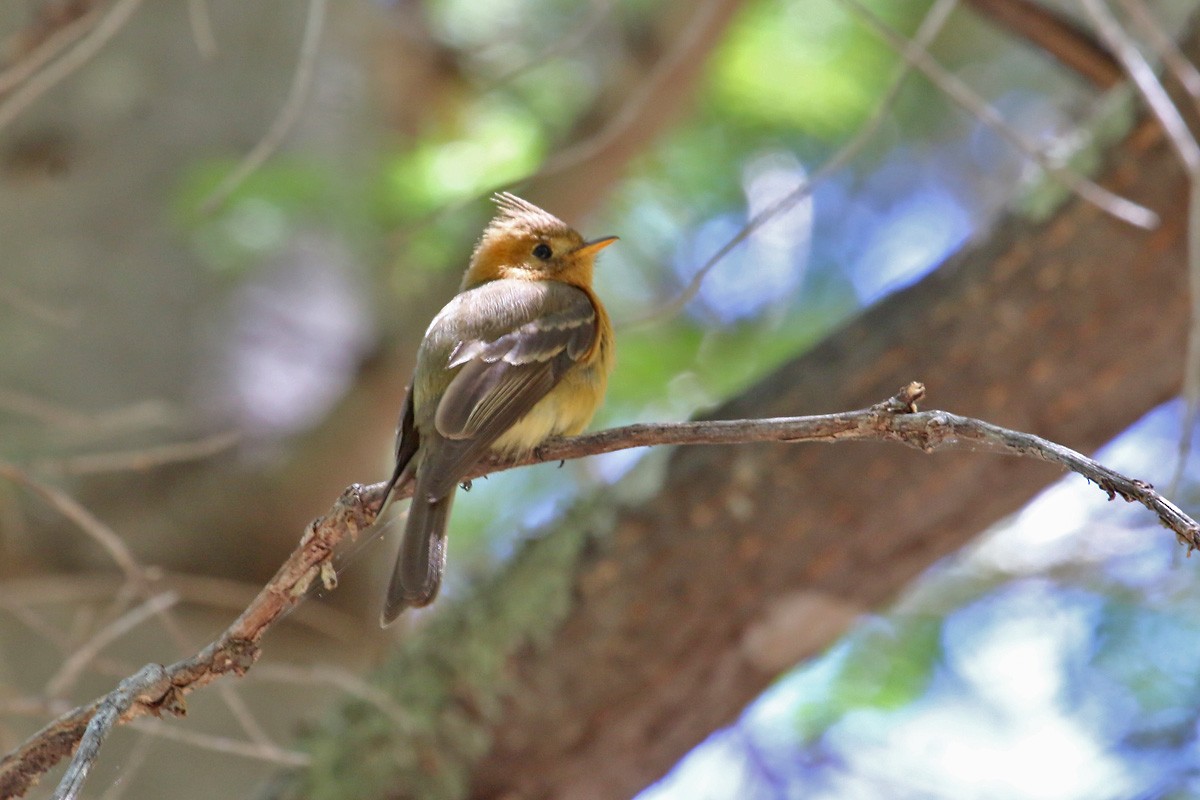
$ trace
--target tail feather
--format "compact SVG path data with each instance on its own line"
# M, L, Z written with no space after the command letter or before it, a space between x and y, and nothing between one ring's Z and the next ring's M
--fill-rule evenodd
M418 487L411 505L399 553L389 586L381 620L382 626L390 625L406 608L426 606L434 600L440 588L445 562L446 527L455 492L451 490L445 497L431 501Z

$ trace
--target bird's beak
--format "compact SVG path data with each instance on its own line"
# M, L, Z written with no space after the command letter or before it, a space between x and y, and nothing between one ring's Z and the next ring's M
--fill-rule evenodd
M608 236L585 242L573 252L577 255L594 255L619 239L615 236Z

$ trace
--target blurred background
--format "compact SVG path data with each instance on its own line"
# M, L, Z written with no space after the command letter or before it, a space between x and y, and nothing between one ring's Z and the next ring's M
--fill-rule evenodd
M229 623L346 485L388 476L394 425L420 334L454 289L497 189L513 189L590 236L620 235L600 261L596 286L617 324L619 363L595 427L705 415L956 256L986 248L1000 228L1052 226L1071 196L1061 175L1098 172L1144 113L1097 25L1106 8L1149 61L1186 86L1194 2L735 0L419 0L373 2L14 0L0 5L0 752L10 750L56 715L107 690L141 664L190 654ZM1176 540L1142 509L1113 504L1079 477L1067 477L986 530L961 529L965 550L925 562L920 580L832 626L826 652L782 672L731 726L716 730L640 798L1182 798L1200 796L1200 581ZM395 525L339 557L340 588L312 599L267 638L265 659L243 680L193 695L186 721L141 721L113 735L85 797L266 797L277 774L309 764L304 738L348 694L404 721L410 712L369 680L370 670L455 604L581 497L630 496L628 474L648 458L633 451L489 476L456 503L445 597L401 631L377 629L378 605L396 541ZM1115 369L1105 380L1156 387L1128 395L1117 416L1138 421L1098 451L1099 461L1164 488L1191 514L1199 508L1184 386L1186 326L1164 312L1162 333L1145 335L1145 374ZM1093 212L1159 254L1185 234L1139 208L1106 194ZM967 366L962 381L931 385L933 407L973 412ZM917 40L933 71L907 65L889 36ZM1138 268L1120 293L1143 305ZM1174 296L1186 305L1186 268L1179 257ZM921 501L932 518L951 501L935 494ZM47 798L62 767L29 795ZM1055 436L1034 410L1034 432Z

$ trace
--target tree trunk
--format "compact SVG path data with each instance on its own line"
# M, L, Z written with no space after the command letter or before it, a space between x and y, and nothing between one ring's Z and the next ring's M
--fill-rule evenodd
M575 604L548 648L524 651L508 666L517 677L495 718L493 749L474 772L473 797L626 798L659 776L714 729L729 722L784 669L825 649L859 615L886 606L919 573L1025 502L1059 472L1033 462L962 453L929 456L892 447L748 447L680 450L672 458L665 485L652 501L624 511L576 565ZM1035 433L1087 452L1104 443L1179 389L1188 312L1182 247L1187 189L1173 154L1152 127L1144 127L1122 149L1109 184L1164 214L1164 225L1152 234L1138 233L1077 202L1045 226L1008 222L985 245L959 257L916 287L894 296L713 415L725 418L813 413L865 406L888 396L909 379L923 380L931 390L930 404Z

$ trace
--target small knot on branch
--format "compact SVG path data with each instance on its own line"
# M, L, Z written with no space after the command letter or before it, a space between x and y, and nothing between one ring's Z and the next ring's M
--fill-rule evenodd
M373 524L380 513L386 500L386 495L382 484L366 485L355 483L346 488L335 503L333 511L353 528L351 536Z
M901 387L897 394L873 407L872 410L896 414L909 414L919 412L918 403L925 398L926 390L924 383L914 381Z

